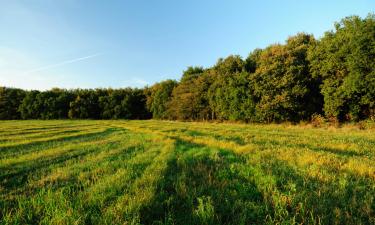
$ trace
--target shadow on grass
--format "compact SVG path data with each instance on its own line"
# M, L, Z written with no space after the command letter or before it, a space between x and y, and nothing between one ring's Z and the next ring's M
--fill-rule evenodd
M142 177L142 176L146 170L153 162L152 160L149 160L126 165L125 167L128 167L128 171L132 171L127 174L130 177L119 187L109 186L110 190L107 192L111 195L106 195L105 191L102 193L98 193L100 200L92 201L87 202L81 210L84 217L85 224L98 224L98 220L100 222L104 215L103 212L105 212L103 209L112 207L116 205L121 199L124 195L129 194L131 187L138 178ZM151 158L155 158L160 152L151 152ZM128 161L117 157L116 161L123 160L124 163L127 163ZM116 176L114 171L113 175Z
M349 150L351 149L345 150L337 148L333 148L325 146L318 146L313 144L303 143L294 143L283 141L279 141L275 139L271 140L265 140L261 141L259 140L253 141L251 142L257 145L261 148L266 148L268 143L269 144L273 146L279 146L282 148L288 147L289 148L305 149L303 148L316 152L324 152L334 154L338 156L345 157L351 157L355 156L358 157L365 156L365 154L363 153L357 152L354 150Z
M333 175L328 182L316 177L307 175L297 168L288 165L284 162L271 157L264 158L260 165L262 171L265 175L270 174L276 178L276 189L285 196L290 196L285 202L284 208L288 211L287 214L291 219L292 215L297 223L309 224L375 224L375 203L374 199L375 193L375 188L374 181L369 178L363 177L350 173ZM315 171L319 174L321 171Z
M262 203L263 196L258 190L255 184L247 180L231 170L231 165L245 162L243 158L223 149L212 149L205 146L187 142L177 138L176 141L176 157L168 162L168 168L164 175L162 180L158 183L156 192L153 200L143 207L140 211L141 224L165 223L184 224L242 224L250 222L255 223L261 223L266 214L266 206Z
M330 181L323 181L315 177L310 176L302 169L291 167L284 162L271 157L263 158L259 161L251 163L251 155L245 156L236 155L229 150L209 148L204 145L195 144L176 138L176 157L168 163L168 168L163 179L159 182L153 200L140 209L141 224L259 224L272 223L335 224L375 224L375 188L373 180L348 173L334 175Z
M145 162L139 162L127 165L123 164L121 168L117 167L110 174L106 174L88 186L82 184L77 179L73 178L66 182L59 182L56 186L44 188L36 189L32 195L23 195L11 201L6 201L0 200L0 218L5 217L9 221L5 221L4 224L18 224L21 217L22 224L40 224L44 222L50 223L52 218L57 214L69 215L70 218L61 223L64 224L76 224L77 220L81 224L100 224L99 222L103 216L104 209L111 205L116 203L119 198L128 192L130 188L137 178L141 177L146 169L152 162L152 160ZM127 166L131 172L125 182L122 183L117 180L112 181L116 183L104 183L108 186L96 191L94 187L102 181L106 182L113 177L117 176L116 172ZM93 199L87 199L87 193L95 198ZM7 213L12 213L17 216L8 217ZM122 161L123 157L118 157L116 161ZM70 215L70 211L74 211L74 215ZM154 152L155 157L159 152ZM65 222L70 220L70 222Z
M306 148L313 151L318 152L325 152L335 154L340 156L349 157L358 156L358 157L367 155L364 153L360 153L353 150L345 150L334 148L323 146L318 146L310 144L304 143L294 143L279 141L276 139L268 139L263 141L257 140L252 140L248 142L258 145L260 148L264 148L268 144L275 146L285 147L298 148ZM246 145L246 143L244 139L238 136L230 136L215 134L207 134L197 131L191 130L184 133L193 137L212 137L216 140L221 141L228 141L233 142L241 146Z
M49 157L44 157L37 160L20 163L12 164L5 167L1 167L0 180L0 184L4 187L7 192L9 192L20 187L24 186L30 177L34 177L40 174L36 171L42 170L51 166L52 163L54 167L55 166L60 165L67 161L82 157L91 153L102 150L100 146L94 146L93 148L84 151L80 151L74 147L70 150L61 155ZM112 129L109 129L103 132L97 133L91 135L81 136L71 140L80 140L82 144L82 142L88 142L100 136L102 139L116 131Z
M193 137L212 137L216 140L221 141L228 141L233 142L239 145L244 145L246 144L244 139L242 137L236 136L232 136L217 134L213 133L209 134L194 130L186 130L182 132Z
M66 143L66 142L75 141L82 141L91 140L95 138L108 135L114 132L120 130L117 128L108 128L107 130L95 132L79 134L75 135L62 137L46 140L37 140L33 142L27 143L22 143L18 145L7 146L3 147L0 148L0 158L6 158L30 152L34 150L38 150L40 148L39 147L47 145L48 147L55 147L60 146Z
M20 136L15 139L11 137L6 138L2 139L0 139L0 143L2 144L7 142L18 141L23 139L27 139L44 138L49 137L57 135L68 134L78 133L82 131L80 130L62 130L64 131L59 131L51 132L46 134L42 133L36 134L38 135L33 134L33 136Z

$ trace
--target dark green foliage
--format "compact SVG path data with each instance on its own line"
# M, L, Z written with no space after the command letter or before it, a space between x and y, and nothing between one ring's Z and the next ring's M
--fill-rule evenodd
M133 89L131 93L131 98L130 98L126 101L125 102L129 104L127 106L130 112L130 116L129 119L150 119L152 116L146 105L147 103L147 98L143 89Z
M19 89L3 87L0 87L0 119L20 119L21 115L18 110L18 107L25 96L25 91Z
M244 62L239 55L231 55L224 59L222 58L220 58L214 68L218 74L220 74L224 76L226 75L227 76L234 73L242 72L244 69Z
M325 114L330 121L342 121L375 119L375 15L371 14L363 19L356 16L348 17L335 24L335 30L327 32L319 41L311 35L302 33L289 37L285 44L273 44L264 49L254 49L244 61L239 55L231 55L226 58L220 58L213 67L207 68L190 66L183 72L180 82L172 80L162 81L144 89L111 89L69 90L53 89L49 91L26 91L4 87L0 89L0 119L62 119L66 118L83 119L144 119L152 117L156 119L200 120L224 120L254 122L273 122L309 120L314 116Z
M99 98L100 96L94 91L96 90L77 90L76 92L77 96L74 101L70 102L70 109L68 113L69 117L70 118L83 119L85 118L96 119L100 118L100 114L101 114L99 106Z
M313 78L309 72L309 65L306 58L308 49L315 41L311 35L301 33L288 39L286 45L273 45L263 50L258 59L256 71L251 77L253 81L255 91L255 95L259 100L256 107L258 120L267 122L276 121L296 121L310 118L313 113L319 112L321 108L320 95L318 87L319 85L319 80Z
M237 73L232 76L227 77L226 86L223 86L224 94L223 92L224 107L223 111L229 120L236 120L240 121L241 120L246 122L255 120L255 101L253 93L254 93L253 87L251 82L249 82L249 74L245 72L240 72L242 73ZM229 92L225 92L226 89ZM218 94L220 95L220 91Z
M147 107L152 114L153 118L160 119L164 119L168 118L167 105L171 98L172 92L174 88L177 84L177 82L173 80L167 80L159 83L154 84L152 87L146 89L145 92L147 96Z
M20 118L25 119L64 119L68 118L75 119L146 119L150 118L150 114L146 107L146 97L143 89L132 89L128 88L124 89L80 89L74 90L56 89L41 92L39 91L27 91L25 95L16 108L20 113ZM8 119L11 117L5 117L2 119Z
M69 117L80 119L84 118L97 119L145 119L150 117L146 107L146 97L143 91L144 90L127 88L125 89L120 89L112 90L114 89L76 90L76 99L70 103Z
M335 23L335 31L327 32L321 40L315 47L310 49L309 58L311 62L311 69L313 76L323 79L322 92L324 96L324 108L325 114L329 117L335 117L341 120L353 120L364 119L375 115L375 18L374 14L362 19L356 16L344 18L340 23Z
M187 68L188 69L184 71L181 79L181 82L184 82L192 79L196 79L200 74L204 72L204 69L201 67L195 67L191 66Z
M212 83L210 75L206 72L201 72L203 73L193 75L196 77L193 79L184 79L173 89L171 101L168 104L168 110L170 118L174 119L185 120L206 120L210 119L211 115L211 111L208 102L208 97L207 95L208 89Z
M188 67L188 69L184 71L183 75L179 84L175 86L171 94L171 97L167 104L167 108L168 118L172 119L185 120L206 120L210 119L211 115L211 111L208 102L207 92L212 82L211 78L208 72L201 67Z
M61 119L68 118L68 116L69 102L73 100L74 99L74 95L72 93L65 90L57 89L52 89L51 91L47 91L39 93L36 98L36 101L39 102L40 108L40 118L43 119Z
M245 70L249 73L253 73L255 72L257 67L257 63L259 60L260 56L262 52L262 49L255 49L254 51L250 53L248 57L246 58L245 63Z
M123 89L115 90L109 89L107 95L101 96L99 98L99 103L101 110L101 117L105 119L117 119L122 118L129 119L131 116L131 111L130 104L129 104L132 97L131 89Z
M249 74L245 70L245 64L239 56L230 56L223 60L219 60L216 66L212 70L212 76L214 77L214 81L208 92L211 107L214 113L214 117L218 119L231 120L239 120L248 121L252 120L254 113L254 104L252 87L249 78Z
M29 91L21 103L19 107L19 110L21 114L22 119L38 119L40 116L41 107L40 103L36 101L37 97L40 93L39 91Z

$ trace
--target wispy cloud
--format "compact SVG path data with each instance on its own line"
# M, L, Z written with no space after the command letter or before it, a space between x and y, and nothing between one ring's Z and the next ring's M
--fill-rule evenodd
M133 78L132 81L133 82L138 85L144 85L142 86L148 85L148 82L142 79L138 78Z
M57 63L44 66L30 70L25 72L25 74L28 74L41 71L47 70L53 68L58 67L69 64L85 60L96 57L100 55L101 55L101 53L97 53L97 54L90 55L82 57L69 60L64 61Z
M131 77L131 78L120 83L118 87L136 87L141 88L147 85L149 85L149 82L146 81L141 78Z

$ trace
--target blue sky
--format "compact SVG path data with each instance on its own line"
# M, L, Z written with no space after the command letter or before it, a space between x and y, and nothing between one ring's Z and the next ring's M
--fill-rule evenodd
M318 38L326 31L332 29L334 22L350 15L364 16L375 11L375 0L329 0L303 1L293 0L275 1L199 0L182 1L170 0L117 0L100 1L60 0L0 0L0 86L9 86L22 88L43 90L55 87L69 88L126 87L143 87L168 78L179 79L183 70L192 65L207 67L213 65L219 57L225 57L231 54L237 54L245 57L255 48L263 48L272 43L283 42L288 36L301 32L313 33Z

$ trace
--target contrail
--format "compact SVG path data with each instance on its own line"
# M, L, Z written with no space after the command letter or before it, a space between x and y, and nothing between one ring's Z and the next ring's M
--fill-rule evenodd
M30 70L24 73L33 73L39 71L47 70L48 69L57 67L76 62L84 60L95 57L101 55L101 53L96 53L98 54L95 54L87 56L74 59L70 60L63 61L59 63L49 65L45 66Z

